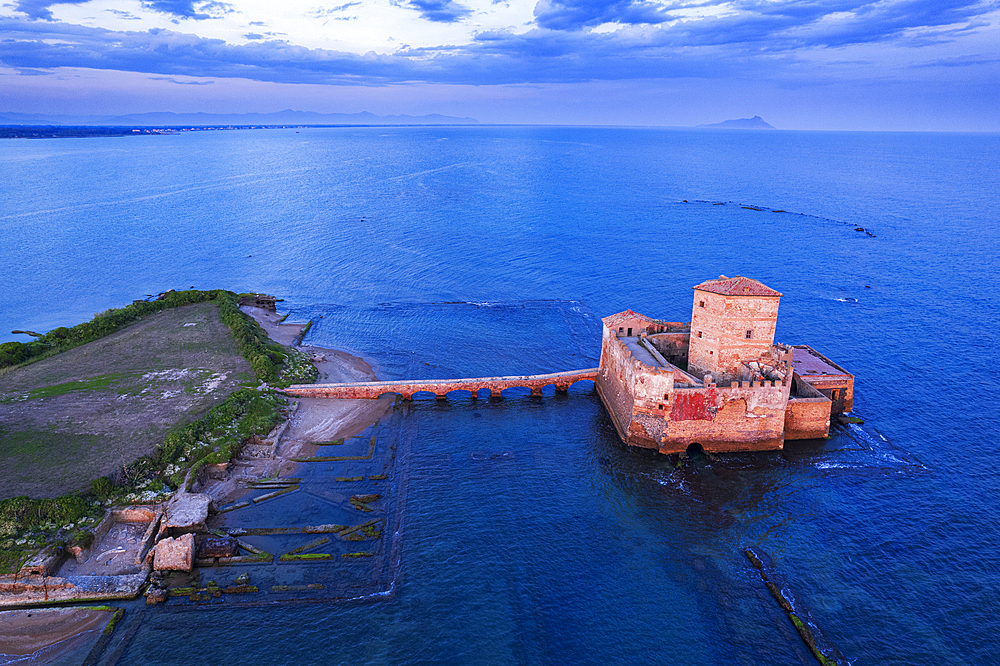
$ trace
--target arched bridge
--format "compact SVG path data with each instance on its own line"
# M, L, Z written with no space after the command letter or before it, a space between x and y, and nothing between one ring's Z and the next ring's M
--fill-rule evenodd
M415 393L428 392L435 394L438 399L444 399L449 392L457 390L470 391L475 399L480 390L488 389L491 397L499 397L504 389L519 387L529 388L532 396L541 396L545 386L554 385L558 392L566 392L573 383L583 380L595 380L598 368L538 375L429 380L384 381L328 384L302 384L289 386L284 392L301 397L355 399L378 399L381 395L396 393L409 401Z

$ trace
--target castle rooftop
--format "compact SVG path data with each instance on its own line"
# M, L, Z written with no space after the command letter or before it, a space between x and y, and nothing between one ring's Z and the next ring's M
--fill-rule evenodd
M780 297L784 295L772 289L756 280L740 276L729 278L724 275L715 280L709 280L695 286L694 289L723 295L738 296L744 295L770 297Z

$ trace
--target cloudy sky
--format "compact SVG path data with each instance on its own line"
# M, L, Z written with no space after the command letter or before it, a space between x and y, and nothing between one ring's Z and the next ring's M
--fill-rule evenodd
M1000 3L996 0L679 0L284 0L280 2L257 0L16 0L0 5L0 111L28 113L120 114L156 111L229 113L278 111L287 108L321 112L440 113L496 123L690 125L758 115L781 129L1000 131Z

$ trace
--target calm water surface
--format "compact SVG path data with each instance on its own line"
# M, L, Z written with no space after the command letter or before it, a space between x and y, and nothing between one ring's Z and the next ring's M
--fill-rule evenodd
M190 133L169 136L0 143L0 341L14 328L44 331L170 288L254 289L281 295L292 319L315 319L308 341L365 356L384 379L531 373L594 366L599 352L600 317L628 308L672 321L690 319L692 285L720 274L752 276L783 293L777 339L810 344L856 374L855 410L867 424L837 431L828 442L791 442L784 452L706 461L676 470L665 457L622 447L596 395L578 385L568 396L416 402L398 421L403 448L393 472L409 479L392 600L207 610L151 608L118 655L120 664L239 663L573 663L814 664L740 550L752 544L767 552L834 643L855 664L994 664L1000 630L998 421L1000 252L1000 137L992 135L689 131L558 128L354 128Z

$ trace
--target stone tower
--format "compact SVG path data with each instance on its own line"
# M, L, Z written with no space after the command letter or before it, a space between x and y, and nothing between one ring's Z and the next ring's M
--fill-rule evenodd
M769 356L774 338L779 302L782 294L753 279L739 276L732 278L721 276L716 280L710 280L695 286L688 361L688 370L699 377L709 373L717 383L745 378L743 362Z

